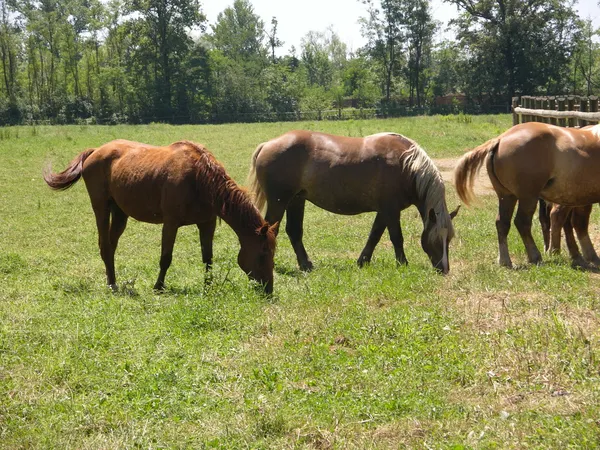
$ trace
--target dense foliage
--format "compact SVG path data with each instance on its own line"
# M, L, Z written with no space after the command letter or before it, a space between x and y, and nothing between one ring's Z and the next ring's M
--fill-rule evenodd
M0 124L46 120L56 123L90 122L107 123L141 123L154 121L180 123L273 120L304 118L343 117L377 108L385 113L443 111L434 98L464 93L468 105L506 107L514 94L593 94L600 83L600 49L594 24L578 19L571 0L444 0L457 6L461 15L451 23L457 39L438 42L433 38L442 25L433 19L429 0L363 0L367 7L366 17L360 18L367 45L351 53L333 30L308 30L298 50L292 47L284 54L275 16L268 25L254 11L251 0L237 0L223 10L209 27L200 0L0 0ZM457 107L457 103L445 102L446 111Z

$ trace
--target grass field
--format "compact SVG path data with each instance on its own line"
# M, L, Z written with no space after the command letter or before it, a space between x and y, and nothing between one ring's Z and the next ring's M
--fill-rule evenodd
M206 145L240 184L245 181L250 157L257 144L293 128L304 128L357 137L381 131L398 131L418 141L433 158L452 158L510 127L509 115L408 118L388 120L197 126L114 126L21 127L0 129L0 448L451 448L600 448L600 275L571 269L566 255L547 258L542 266L508 270L496 265L495 196L483 195L475 206L462 209L455 221L457 235L450 248L450 275L437 276L420 247L421 222L414 207L401 216L409 267L396 268L390 241L385 234L369 267L358 269L355 261L365 243L374 215L337 216L308 205L305 223L305 243L316 269L308 274L299 272L288 238L281 233L276 256L275 296L267 299L256 292L236 264L238 246L235 234L224 224L217 228L215 244L215 282L206 292L196 227L180 229L165 293L158 295L151 290L159 269L160 226L130 221L117 250L116 263L120 291L114 295L106 288L93 215L83 182L66 192L51 192L40 176L47 161L60 171L80 151L120 137L160 145L186 138ZM525 264L525 250L513 227L508 240L514 263ZM598 247L600 218L594 211L591 236ZM460 202L449 184L446 199L451 210ZM534 233L541 248L541 232L536 222Z

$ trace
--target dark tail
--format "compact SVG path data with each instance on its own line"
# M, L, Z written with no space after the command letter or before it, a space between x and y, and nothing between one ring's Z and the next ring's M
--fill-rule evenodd
M260 143L257 147L254 152L251 159L251 164L247 182L248 187L256 207L262 213L265 206L267 202L266 194L262 188L257 178L256 173L256 162L257 158L265 143Z
M81 177L83 163L96 149L87 149L81 153L71 161L68 167L63 171L59 173L52 173L50 165L48 165L44 171L43 177L49 187L55 190L65 190L73 186Z
M455 169L455 184L458 196L467 206L474 197L473 186L475 177L488 157L492 155L497 149L500 142L500 138L494 138L477 147L463 156L459 161Z

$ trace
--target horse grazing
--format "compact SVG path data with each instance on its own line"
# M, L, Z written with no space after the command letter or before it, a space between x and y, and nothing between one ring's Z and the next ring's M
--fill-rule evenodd
M574 207L560 205L547 202L543 199L539 199L539 219L543 234L545 250L549 253L559 253L561 236L560 232L561 228L564 230L568 250L571 257L573 266L587 268L589 263L596 265L600 265L600 260L594 248L588 233L589 221L593 205L589 205ZM577 237L582 247L583 257L581 254L573 233L573 229L577 233Z
M88 149L77 156L62 173L52 174L48 168L44 175L45 182L54 190L66 190L83 177L89 194L98 229L100 253L106 267L107 285L116 290L114 255L120 237L130 216L139 221L163 225L160 270L154 289L164 290L164 277L171 263L173 248L178 228L185 225L196 224L199 230L202 256L207 272L211 269L213 254L213 240L217 218L222 218L238 235L241 247L238 257L238 264L249 277L263 284L266 292L271 294L273 287L273 262L276 236L275 229L265 222L247 194L229 177L224 168L209 151L200 145L186 141L177 142L165 147L157 147L125 140L115 140L95 149Z
M499 248L499 263L510 268L512 264L508 250L507 238L513 213L518 200L518 206L515 223L524 243L530 263L540 263L542 258L531 234L532 218L540 197L546 201L567 206L584 206L600 201L600 180L598 176L600 169L600 125L581 129L563 128L548 124L532 122L514 126L501 135L486 142L463 156L455 169L455 182L458 195L467 205L473 197L473 184L475 176L485 162L490 180L499 199L499 211L496 222Z
M258 146L252 157L248 182L259 210L267 205L266 220L272 223L280 221L285 213L287 218L286 229L301 270L311 270L313 266L302 243L304 210L306 200L328 211L340 214L351 215L373 211L377 212L368 240L357 262L360 267L371 261L372 254L384 231L388 229L398 263L406 264L400 221L400 212L411 205L417 206L424 224L421 244L435 268L446 274L449 270L448 251L450 242L454 235L452 219L458 211L448 214L445 198L445 188L440 173L422 148L413 141L399 134L382 133L360 138L352 138L307 131L292 131Z

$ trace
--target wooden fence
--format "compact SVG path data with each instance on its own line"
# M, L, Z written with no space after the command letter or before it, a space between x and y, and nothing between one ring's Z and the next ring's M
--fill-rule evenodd
M600 112L598 112L598 96L583 97L577 96L549 96L545 97L521 96L519 105L519 97L513 97L512 101L513 121L513 125L534 121L548 123L565 127L580 127L588 125L596 124L600 122Z

